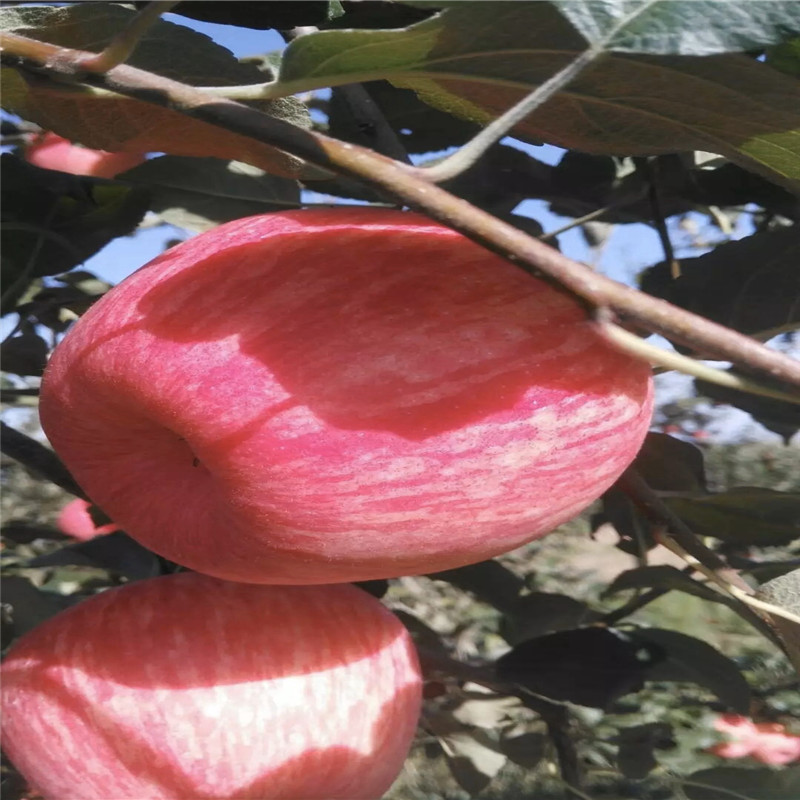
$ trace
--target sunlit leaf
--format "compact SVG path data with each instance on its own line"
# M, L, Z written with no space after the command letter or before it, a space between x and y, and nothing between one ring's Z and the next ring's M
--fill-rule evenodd
M720 153L791 187L800 177L800 86L789 77L744 55L731 53L704 57L613 54L601 60L514 129L517 136L590 153L644 155L699 149ZM585 50L585 40L550 3L469 2L450 5L441 14L405 29L385 31L324 31L296 39L287 47L279 78L285 94L310 88L366 80L387 79L398 87L414 89L425 103L483 125L509 108Z
M591 44L599 42L616 51L669 55L704 56L733 51L746 51L777 43L800 32L800 15L795 2L775 0L760 2L747 0L662 0L552 0L559 9Z

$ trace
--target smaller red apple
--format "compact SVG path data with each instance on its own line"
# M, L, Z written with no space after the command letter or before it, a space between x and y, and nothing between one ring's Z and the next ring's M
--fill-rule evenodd
M56 526L62 533L79 541L88 541L96 536L113 532L120 529L115 523L109 523L101 526L96 525L89 511L91 504L80 498L75 498L63 507L56 520Z
M113 178L118 174L141 164L145 159L144 154L140 153L102 151L78 146L52 132L46 132L35 137L25 150L25 159L35 166L46 169L56 170L73 174L105 178Z
M372 596L351 585L284 587L232 583L194 573L180 573L133 583L103 592L46 621L14 643L2 667L3 747L20 772L47 800L187 800L194 798L266 800L377 800L387 791L403 764L416 728L421 702L421 676L414 646L402 622Z
M800 736L788 733L783 725L772 723L755 723L749 718L734 714L722 714L714 720L714 729L726 736L726 741L715 744L707 750L721 758L734 759L749 757L756 761L773 766L783 766L800 760Z

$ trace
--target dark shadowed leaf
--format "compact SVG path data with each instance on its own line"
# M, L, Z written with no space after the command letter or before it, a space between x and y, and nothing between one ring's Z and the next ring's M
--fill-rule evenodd
M759 233L720 246L697 258L682 259L680 263L681 275L672 279L668 263L662 262L644 271L640 282L643 290L713 320L746 333L766 332L786 324L800 321L800 271L797 266L800 255L800 227L795 226Z
M535 768L545 755L548 739L544 734L532 732L519 735L500 738L500 749L507 757L511 761L529 769Z
M490 560L459 568L431 574L427 577L437 580L443 580L463 590L472 592L477 598L502 611L511 610L525 583L517 575L496 561Z
M435 109L419 100L412 90L396 88L386 81L372 81L364 85L373 101L377 104L407 151L411 153L427 153L445 149L466 142L480 130L480 126ZM334 89L328 107L328 133L337 138L367 146L372 146L372 141L361 128L338 91Z
M43 567L73 565L98 567L116 572L135 580L154 577L160 574L161 569L158 557L121 531L98 536L88 541L75 544L33 559L25 566L36 567Z
M46 365L49 348L47 342L39 336L31 325L26 324L18 334L4 340L0 346L0 362L4 371L25 376L41 376Z
M756 768L718 767L695 772L688 776L682 787L689 800L740 800L745 797L749 800L796 800L800 795L800 767L790 767L777 770L766 768Z
M4 67L2 71L4 107L71 140L96 149L133 152L164 152L177 155L234 159L251 163L274 174L292 177L303 168L300 160L274 148L156 105L126 98L99 97L65 87L54 90L46 84L31 83L12 67ZM230 51L190 28L161 19L147 30L126 64L197 86L239 85L263 82L263 76L255 65L240 63ZM77 3L64 7L13 7L0 10L0 29L59 45L97 51L132 18L135 10L111 3ZM295 98L288 97L272 101L248 101L247 105L301 127L310 127L307 109Z
M355 585L378 599L382 598L388 590L389 586L389 581L385 579L379 579L375 580L371 580L358 582Z
M361 0L341 0L341 5L345 13L333 19L324 26L326 29L335 28L381 29L390 28L402 28L424 19L438 11L437 3L431 4L411 2L398 3L393 0L372 0L366 3Z
M751 414L756 420L769 429L777 433L787 441L800 429L800 405L766 397L750 394L726 387L697 380L695 384L698 393L721 403L727 403Z
M23 292L27 286L26 279L67 272L95 253L114 238L132 233L148 209L149 197L147 190L84 178L31 166L14 154L4 154L0 159L2 202L2 235L4 302L7 292L16 283L20 283Z
M39 539L53 539L62 540L67 538L57 530L46 525L33 524L24 520L9 520L0 530L0 534L3 538L19 544L27 544Z
M657 644L651 645L634 639L622 632L603 628L584 628L575 630L558 632L521 643L496 662L496 671L501 680L514 682L533 692L554 700L566 701L585 706L604 708L621 696L642 687L648 668L665 656Z
M753 563L746 565L746 572L756 580L761 583L766 583L787 574L800 567L800 559L795 558L784 561L768 561Z
M720 153L791 188L800 177L796 131L800 124L800 89L796 81L747 56L733 53L708 57L635 55L610 53L514 129L516 137L598 154L651 155L698 149ZM377 31L351 30L325 31L298 38L289 45L281 66L279 89L287 94L318 87L367 80L388 79L397 87L414 89L425 103L482 125L501 114L585 50L586 42L551 3L460 2L448 6L441 14L403 30Z
M586 604L568 596L554 593L532 592L519 598L504 616L501 625L502 634L509 643L514 644L555 631L572 629L593 622L597 616Z
M728 543L746 545L769 546L787 544L800 536L800 494L757 487L737 487L725 493L699 498L669 497L664 500L698 535L714 537Z
M625 590L655 588L680 591L709 601L718 602L736 607L737 603L706 584L702 583L676 568L668 565L655 565L636 568L620 573L603 593L604 598Z
M668 55L703 56L734 51L747 51L778 43L800 31L800 16L794 1L754 2L750 0L728 0L722 3L717 0L615 0L599 3L592 0L556 0L555 4L590 44L602 44L605 48L620 51Z
M30 581L23 577L14 575L3 578L3 586L2 603L10 609L10 615L14 637L19 637L67 607L68 603L62 596L38 590Z
M209 22L263 30L270 29L286 30L299 26L321 25L342 14L341 4L336 0L306 0L300 3L288 3L283 0L263 0L257 3L251 1L231 0L204 2L193 0L185 0L172 9L173 13L199 20ZM144 7L146 2L137 2L136 7Z
M401 620L411 635L417 648L423 653L427 651L435 655L447 656L448 652L443 643L440 635L417 617L401 609L393 609L393 613Z
M650 487L658 491L683 492L706 490L706 481L703 455L701 450L693 444L663 433L652 432L647 434L644 443L635 460L635 466Z
M650 522L641 514L627 494L620 490L612 488L602 496L602 511L592 516L592 524L594 531L605 523L610 523L621 538L616 547L624 552L638 557L655 547L656 543Z
M655 722L623 728L617 738L619 748L617 756L617 764L621 772L627 777L638 780L643 778L658 765L654 753L654 749L668 749L675 745L671 727L668 723L660 722Z
M654 663L646 670L646 680L690 682L700 685L713 692L720 700L737 713L747 714L749 710L750 690L747 682L738 668L732 661L704 641L675 631L654 628L637 630L632 636L639 643L659 647L665 658Z
M146 162L120 175L120 180L147 187L151 193L151 207L165 222L193 231L202 232L224 222L247 216L298 207L300 203L300 190L296 181L271 175L247 164L211 158L201 159L176 156L163 156Z
M30 301L19 306L17 311L58 333L63 332L74 319L74 315L80 316L107 291L111 288L111 284L101 280L91 273L79 270L75 270L55 278L61 285L48 285L36 293Z

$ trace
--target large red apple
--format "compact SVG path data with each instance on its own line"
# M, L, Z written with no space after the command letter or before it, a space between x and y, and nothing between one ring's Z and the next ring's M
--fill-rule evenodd
M420 216L391 210L340 208L270 214L231 222L164 253L107 294L79 320L54 353L43 380L40 409L45 432L87 494L130 535L167 558L214 576L250 582L300 584L339 582L437 571L486 559L549 532L597 498L634 458L648 427L652 403L650 369L602 340L577 303L460 235Z
M118 174L141 164L146 159L143 153L111 152L80 147L52 132L46 132L35 137L31 144L25 149L25 159L34 166L73 174L106 178L112 178Z
M75 498L64 506L59 513L56 522L56 526L62 533L79 541L88 541L96 536L116 531L120 529L114 522L102 525L96 525L90 513L91 504L80 498Z
M17 641L2 667L3 745L22 774L49 800L141 800L207 798L314 800L380 798L400 771L414 733L420 708L420 675L413 644L399 620L371 596L353 586L279 587L229 583L198 574L184 573L139 582L102 593L47 621Z

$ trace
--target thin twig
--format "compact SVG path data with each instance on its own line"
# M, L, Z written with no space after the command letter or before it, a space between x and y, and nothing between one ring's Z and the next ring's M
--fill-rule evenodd
M672 587L666 588L661 588L655 587L637 595L631 600L614 610L605 614L597 622L607 627L613 627L616 623L632 614L671 591Z
M582 216L574 219L562 226L552 231L547 232L537 237L540 241L547 242L566 232L593 220L601 216L619 204L614 204L597 209Z
M668 531L670 536L688 553L699 562L715 572L728 583L751 595L755 592L748 584L715 553L705 546L688 527L663 501L650 487L635 467L631 466L622 475L617 484L645 514L656 525Z
M676 258L663 213L663 206L661 200L659 163L656 157L644 159L643 163L648 185L648 194L654 223L664 252L665 260L669 266L671 277L675 280L682 275L680 265Z
M580 74L587 66L596 60L603 54L603 50L593 47L581 53L566 66L539 86L511 108L495 119L455 153L443 159L433 166L426 168L427 177L431 182L440 183L449 180L466 171L493 145Z
M79 69L89 72L103 73L125 62L132 54L142 37L152 25L156 23L162 14L167 12L174 6L178 4L178 0L156 0L147 4L130 22L126 27L113 37L109 44L98 54L87 55L77 62Z
M676 370L714 384L791 403L800 404L800 393L787 393L747 377L734 374L708 365L675 351L670 351L652 344L615 324L604 321L598 321L598 326L602 334L622 350L667 370Z
M660 543L692 565L694 569L702 573L710 580L726 592L741 602L749 606L757 611L780 617L800 626L800 616L788 610L781 607L754 597L748 592L743 591L720 577L714 570L708 568L687 553L685 549L673 539L662 538Z
M717 554L705 546L691 530L663 501L650 487L635 467L630 466L617 482L617 486L626 493L655 526L654 535L657 541L667 547L674 541L693 558L693 564L702 565L711 571L729 587L733 586L746 596L754 596L754 589L742 579L738 572L729 567ZM736 608L737 613L780 647L784 647L783 639L772 620L765 614L743 603Z
M307 131L230 100L210 97L185 84L123 64L102 75L76 75L74 63L82 55L75 50L71 68L64 58L65 49L7 32L4 37L2 63L59 81L84 81L145 102L152 103L283 150L321 168L364 181L463 234L577 298L590 310L605 306L639 326L683 344L707 358L729 361L787 384L800 387L800 362L726 327L600 275L532 237L421 178L422 170L392 161L369 150L311 131ZM62 56L55 65L51 58L58 53Z

